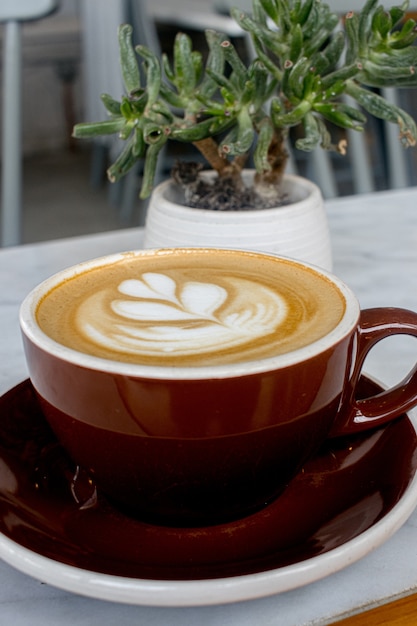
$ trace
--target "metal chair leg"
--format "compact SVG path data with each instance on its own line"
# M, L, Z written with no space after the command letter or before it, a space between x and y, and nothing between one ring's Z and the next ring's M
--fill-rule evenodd
M22 155L21 106L21 27L19 22L12 21L5 24L4 40L3 97L2 153L1 236L1 246L9 246L19 244L21 239Z

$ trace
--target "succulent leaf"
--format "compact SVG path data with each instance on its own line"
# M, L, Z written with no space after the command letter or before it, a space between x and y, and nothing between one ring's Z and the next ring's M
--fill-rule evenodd
M126 90L128 93L132 93L140 88L140 74L136 56L132 43L132 35L133 29L131 25L125 24L119 28L119 39L120 61L123 79Z
M305 133L305 137L297 140L296 143L296 147L301 150L306 151L312 151L319 145L321 138L319 127L316 117L312 112L308 112L305 116L303 121L303 125Z
M111 135L119 132L125 127L126 121L123 116L99 122L92 122L80 123L75 126L73 132L73 136L76 138L92 138L103 135Z

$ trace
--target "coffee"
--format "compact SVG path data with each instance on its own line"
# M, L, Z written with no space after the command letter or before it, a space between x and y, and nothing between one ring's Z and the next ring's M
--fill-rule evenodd
M345 300L338 288L324 276L290 261L250 252L202 249L171 249L139 254L126 253L119 260L82 271L57 285L43 297L37 309L37 320L43 332L59 343L81 352L112 360L154 365L199 366L241 362L274 356L292 351L312 343L327 334L338 325L345 311Z

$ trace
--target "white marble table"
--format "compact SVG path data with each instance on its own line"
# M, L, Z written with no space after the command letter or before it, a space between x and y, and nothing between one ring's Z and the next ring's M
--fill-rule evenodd
M72 626L76 624L129 626L135 624L182 626L252 626L256 623L260 626L324 626L347 614L417 591L417 511L387 543L360 561L325 579L287 593L253 601L214 607L168 609L122 605L81 597L58 589L31 578L0 561L0 624L12 624L16 626ZM417 310L417 187L407 190L344 198L327 203L334 247L334 269L356 292L363 306L400 306ZM27 377L18 324L18 304L32 287L53 272L81 260L107 253L141 246L142 234L141 230L132 229L118 232L0 250L0 394ZM387 384L397 381L415 360L417 352L414 340L405 337L386 340L375 349L365 366L367 371Z

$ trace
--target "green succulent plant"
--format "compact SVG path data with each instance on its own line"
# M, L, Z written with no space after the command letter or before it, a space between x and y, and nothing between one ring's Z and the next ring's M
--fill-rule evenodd
M335 126L363 132L367 114L398 124L400 141L406 146L414 146L417 139L417 127L412 117L402 109L386 101L376 90L381 87L415 87L417 83L417 23L406 15L409 1L387 10L375 0L367 0L360 12L348 12L342 20L321 0L253 0L252 15L233 8L232 17L250 35L255 53L253 60L247 63L241 59L232 43L220 33L210 30L206 32L208 54L204 62L202 53L194 49L187 34L178 33L175 39L171 63L165 54L160 58L143 45L133 47L131 25L121 25L118 32L121 68L126 92L119 101L104 93L101 98L110 116L104 122L76 124L74 137L87 138L116 133L126 142L120 155L108 170L109 180L116 181L125 175L139 159L144 159L143 183L140 194L143 199L152 192L158 156L168 141L193 143L220 177L227 177L240 184L240 174L251 151L256 171L256 186L268 194L271 188L278 188L287 162L286 142L290 128L300 126L296 149L310 151L318 146L343 153L347 149L345 139L333 142L331 133ZM348 104L345 96L352 98L357 105ZM142 57L143 73L137 62Z

